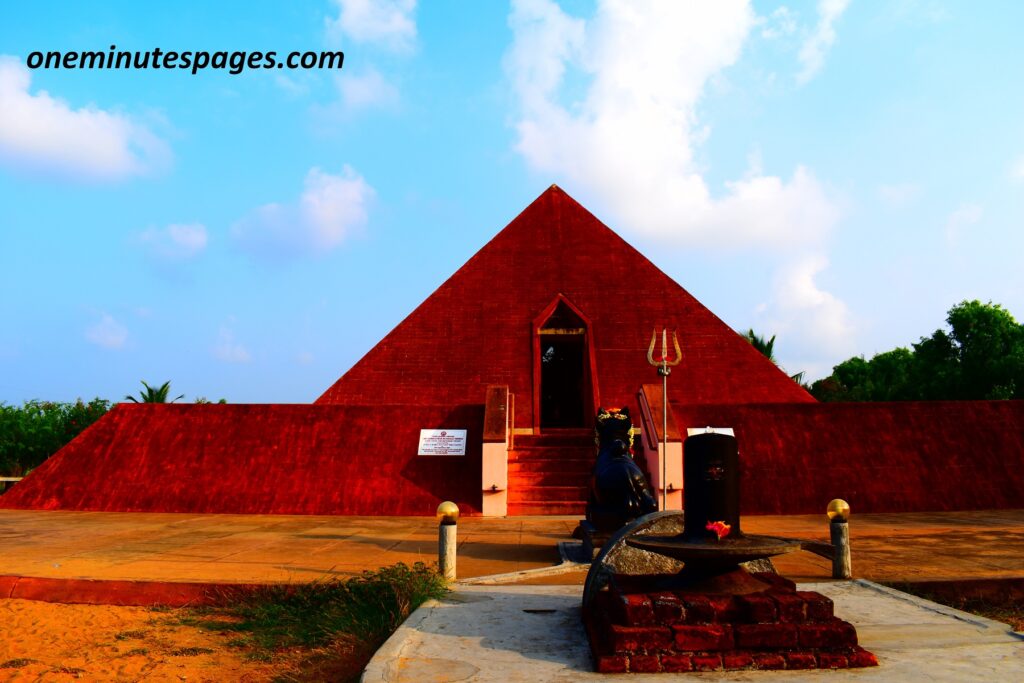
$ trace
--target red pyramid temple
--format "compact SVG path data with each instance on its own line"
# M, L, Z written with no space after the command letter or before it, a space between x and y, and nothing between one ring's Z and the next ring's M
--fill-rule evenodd
M674 281L559 188L553 185L490 241L311 405L120 405L1 497L0 508L130 511L382 515L430 515L441 500L454 499L468 515L582 514L593 458L592 421L597 407L629 407L637 426L636 457L656 489L666 489L669 507L681 506L682 441L688 428L731 427L742 453L745 514L822 512L826 501L840 496L862 511L932 510L1019 507L1024 483L1024 401L851 404L820 404ZM661 429L662 390L646 356L653 329L677 330L683 357L669 379L669 434ZM460 455L420 455L422 430L466 435ZM667 481L663 481L659 445L667 437Z

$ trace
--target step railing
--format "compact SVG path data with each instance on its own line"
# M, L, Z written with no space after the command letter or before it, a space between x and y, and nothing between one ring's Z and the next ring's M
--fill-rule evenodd
M513 446L513 437L511 427L514 412L514 395L510 393L508 385L489 385L486 390L482 455L482 504L481 511L483 516L507 516L508 504L508 452Z
M638 394L638 400L640 407L641 433L640 438L634 440L634 451L641 450L636 456L642 458L650 478L650 482L661 510L663 488L667 504L664 509L681 510L683 506L683 456L682 441L670 406L668 415L667 468L663 462L663 451L661 441L663 428L662 405L662 386L658 384L643 384ZM663 472L667 475L663 483Z

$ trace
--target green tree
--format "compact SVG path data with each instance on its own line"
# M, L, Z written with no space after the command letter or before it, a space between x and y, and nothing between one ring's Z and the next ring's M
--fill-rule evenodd
M811 393L821 401L953 400L1024 398L1024 329L1001 305L974 300L961 302L950 309L947 316L948 331L940 329L912 345L912 349L900 348L876 355L869 360L859 357L852 358L834 367L831 375L812 384Z
M28 401L19 407L0 404L0 476L22 476L43 462L107 412L110 405L109 401L97 398L87 403L79 399L74 403L63 403L40 401Z
M774 363L777 363L774 353L774 347L776 336L774 335L769 339L766 340L764 336L756 334L751 327L744 336L754 347L759 352Z
M776 335L772 335L771 339L766 339L764 336L756 334L754 330L750 327L744 336L754 347L759 352L772 362L778 366L779 364L774 354L774 347L776 339ZM793 380L802 385L805 373L802 371L790 376Z
M146 391L140 391L140 400L131 395L125 396L126 400L136 403L172 403L184 397L184 393L169 401L168 399L170 388L169 380L157 388L151 387L146 381L141 381Z

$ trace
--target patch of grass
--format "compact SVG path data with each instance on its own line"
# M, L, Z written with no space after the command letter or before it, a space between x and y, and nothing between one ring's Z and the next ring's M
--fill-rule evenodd
M995 596L988 596L973 594L958 594L948 590L938 591L930 589L927 584L895 583L890 586L916 596L990 619L1009 624L1015 631L1024 632L1024 596L1017 595L996 601Z
M126 631L122 631L114 635L115 640L119 640L140 639L145 638L148 634L148 632L143 630L130 630Z
M266 650L251 650L245 654L244 658L248 661L262 662L264 663L273 661L274 657L274 654Z
M201 647L184 647L173 650L169 652L169 656L177 656L190 657L214 653L213 649Z
M252 648L246 657L266 661L279 653L300 651L304 656L290 676L296 680L355 680L370 657L411 612L429 599L443 596L447 590L445 581L434 568L418 563L410 567L402 563L346 580L330 579L307 584L269 586L225 595L226 607L190 611L189 619L194 625L211 630L244 633L245 637L232 640L231 644Z
M30 664L37 663L37 660L26 658L17 658L4 661L5 662L0 663L0 669L12 669L21 668Z

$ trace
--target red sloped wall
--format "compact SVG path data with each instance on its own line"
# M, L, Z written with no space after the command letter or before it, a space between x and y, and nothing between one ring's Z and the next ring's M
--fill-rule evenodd
M737 436L742 472L742 510L743 514L823 513L827 502L835 497L847 500L855 513L1019 508L1024 506L1024 401L974 401L958 402L831 403L730 406L672 406L680 427L733 427Z
M815 400L697 300L559 188L552 186L509 224L318 399L319 404L368 404L390 401L413 404L455 404L476 401L488 384L506 384L516 396L515 427L533 427L534 357L532 322L561 293L591 321L600 402L607 406L635 406L635 394L641 382L658 380L654 369L647 364L646 353L653 327L677 328L684 360L673 371L670 393L673 400L688 403L811 402Z
M378 515L432 515L441 500L454 500L467 515L480 513L483 405L441 406L171 405L121 404L0 498L0 508L160 512ZM416 456L420 428L468 428L468 443L466 456L424 457Z

